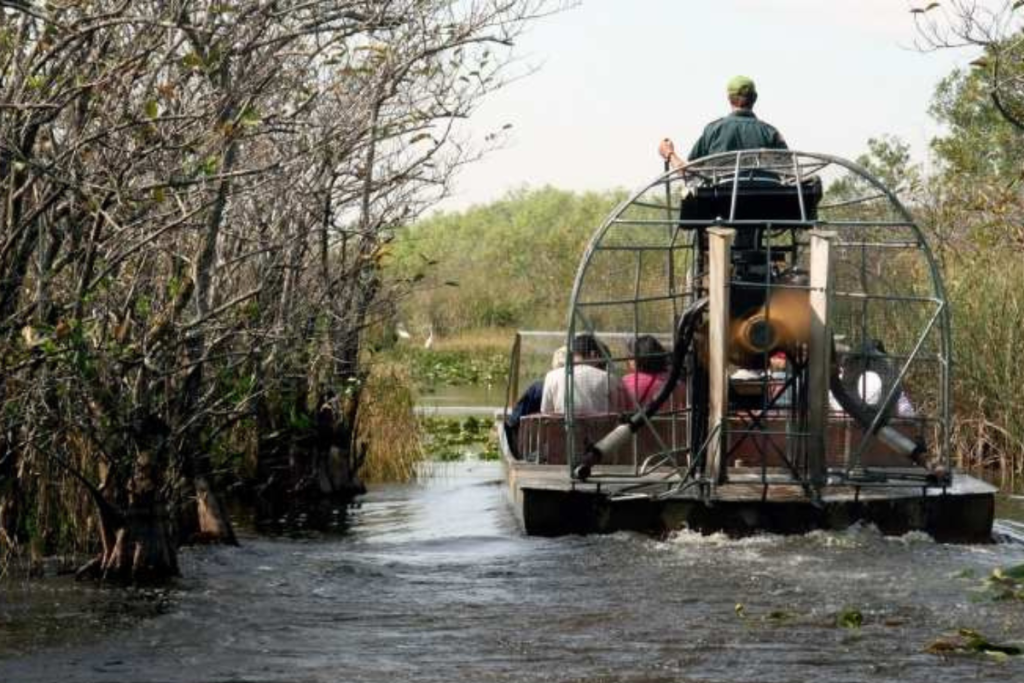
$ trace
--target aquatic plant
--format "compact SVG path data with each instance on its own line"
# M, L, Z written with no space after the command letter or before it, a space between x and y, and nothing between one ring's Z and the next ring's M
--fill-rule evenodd
M440 386L495 385L504 382L508 369L508 362L506 352L470 350L443 350L427 349L410 345L401 345L389 352L387 356L389 360L401 363L407 367L412 380L421 391L429 391Z
M864 617L862 612L856 608L846 607L836 614L835 623L836 627L850 629L860 629L864 622Z
M1024 338L1019 323L1024 319L1024 265L1019 254L987 254L961 255L950 261L948 282L956 323L953 328L953 343L956 365L953 377L956 406L952 430L953 450L957 455L959 465L967 469L995 474L1006 489L1013 490L1024 483L1024 413L1022 409L1020 388L1024 385Z
M418 464L425 459L420 424L414 413L415 401L408 371L402 366L391 362L374 365L362 391L356 436L357 448L363 460L360 472L363 480L368 483L383 482L405 482L416 479Z
M439 417L421 417L421 423L424 434L424 447L431 459L445 461L459 461L471 455L482 460L496 460L499 456L495 431L492 422L472 416L461 418Z
M999 657L1010 656L1019 656L1024 653L1024 648L1014 643L995 643L978 631L968 628L959 628L957 633L941 637L932 642L925 648L925 652L938 655L965 654L978 654L991 655Z
M759 616L752 615L747 612L746 607L743 603L736 603L734 610L736 616L746 623L751 625L759 623L770 624L780 624L790 622L798 616L794 613L786 610L779 609L775 609Z
M1024 564L1006 568L995 568L988 577L984 579L978 589L983 594L994 600L1013 600L1024 601Z

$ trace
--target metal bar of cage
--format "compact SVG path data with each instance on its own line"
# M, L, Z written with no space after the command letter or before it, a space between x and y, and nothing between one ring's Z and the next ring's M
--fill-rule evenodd
M506 397L505 404L503 408L503 422L507 420L508 416L508 409L514 402L519 395L519 374L521 343L521 334L517 331L514 339L512 351L510 355L509 380L506 387Z
M896 392L915 358L917 352L929 335L936 322L940 317L946 305L940 304L931 319L922 332L909 358L907 358L878 408L870 425L866 430L853 456L853 463L849 469L859 469L861 458L871 440L878 431L882 418L897 396Z
M807 214L805 200L803 193L803 179L801 175L800 167L795 156L792 159L795 181L796 179L795 185L797 192L798 202L802 221L807 221Z
M648 245L609 245L599 247L594 251L607 251L611 252L620 251L640 251L644 252L651 251L667 251L671 252L680 251L687 251L688 247L672 247Z
M921 245L917 242L838 242L836 247L843 248L868 248L891 249L919 249Z
M670 295L646 296L635 299L618 299L599 301L586 301L578 302L577 306L586 308L593 307L608 307L621 306L631 304L654 303L673 300L682 297L678 295Z
M667 210L669 211L673 210L670 201L667 205L652 203L654 202L646 202L638 200L631 203L631 206L637 206L659 211ZM665 183L670 189L671 187L671 180Z
M735 220L738 197L738 189L740 178L740 173L741 161L743 157L743 152L741 151L736 154L735 168L732 183L732 189L730 201L730 207L729 220L731 221Z
M708 160L701 160L682 170L671 170L656 181L665 185L667 204L640 201L639 196L650 189L652 185L623 202L602 226L589 245L578 273L570 306L570 319L574 328L576 306L596 308L662 302L679 303L674 295L585 302L579 300L583 274L596 251L633 251L639 258L641 252L665 250L668 259L672 259L676 246L602 246L603 235L612 225L665 226L674 231L674 238L684 231L692 236L685 248L694 257L683 296L692 296L699 284L696 232L685 228L706 228L710 223L706 220L685 221L674 218L670 190L673 184L729 178L736 188L736 175L754 168L783 170L784 166L768 163L769 159L787 158L789 174L798 179L795 185L801 205L802 221L772 221L773 226L784 228L820 227L857 230L864 229L908 228L918 235L919 241L881 241L863 240L838 243L837 247L868 249L917 249L923 252L927 261L934 296L897 295L850 291L837 292L835 297L849 300L937 304L939 308L929 324L929 330L937 325L940 332L940 348L935 353L921 353L922 337L902 368L901 379L906 376L911 363L922 361L939 364L939 394L937 402L938 418L920 418L921 422L938 423L941 434L939 447L944 461L948 462L949 385L950 381L948 310L944 290L933 255L912 218L894 195L861 167L843 160L825 155L809 155L798 152L770 152L771 158L755 153L728 153L718 156L729 161L731 168L709 168ZM799 180L827 169L834 164L865 179L878 193L857 198L853 201L818 205L820 211L885 199L906 220L807 220L802 186ZM625 219L622 214L630 205L667 212L665 219ZM713 224L726 227L763 227L764 221L750 220L718 221ZM758 286L774 289L783 286L767 281ZM731 217L735 217L736 195L733 191ZM635 315L633 337L639 334ZM793 242L794 249L801 244L798 236ZM734 283L734 286L751 286L751 283ZM567 342L571 340L573 331L569 330ZM666 272L672 264L666 261ZM769 237L769 249L774 248Z
M915 228L916 224L907 221L827 220L823 219L809 220L785 219L773 219L772 224L782 227L809 228L819 227L823 229L828 228ZM628 218L624 219L615 219L611 222L618 225L659 226L670 224L684 228L689 227L706 227L712 223L718 227L752 227L763 226L766 221L753 219L732 219L718 218L713 221L693 219L651 219Z
M844 208L850 206L854 206L871 201L885 198L884 194L879 193L879 194L870 195L849 200L840 201L832 204L819 204L819 210L829 210L839 208Z

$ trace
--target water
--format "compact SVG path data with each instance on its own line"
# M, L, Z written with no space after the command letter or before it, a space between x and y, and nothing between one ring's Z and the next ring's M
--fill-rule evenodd
M418 397L417 407L420 412L426 414L455 415L483 414L489 416L493 415L493 411L506 403L506 387L504 382L486 386L470 385L451 386L445 385L436 387Z
M1024 639L1024 604L977 599L971 589L995 567L1024 562L1023 545L944 546L919 534L885 539L870 529L792 537L764 536L739 541L683 533L664 541L626 533L607 537L529 538L520 535L505 501L498 464L470 462L447 466L443 475L422 486L389 486L372 491L354 514L349 534L296 539L248 537L241 548L202 548L182 553L184 580L167 592L137 593L78 586L63 578L4 586L0 606L0 682L246 682L397 681L478 682L545 681L659 683L671 681L1024 681L1024 658L997 659L984 656L939 657L923 651L936 638L967 625L998 641ZM850 606L864 613L864 627L854 631L835 627L835 613Z

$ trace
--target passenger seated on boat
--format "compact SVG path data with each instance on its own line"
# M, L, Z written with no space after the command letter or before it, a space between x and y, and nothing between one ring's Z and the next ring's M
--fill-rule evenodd
M520 422L523 417L541 412L543 391L545 380L542 378L532 383L518 400L506 418L504 425L506 440L513 455L517 458L521 457L518 446L518 431ZM552 371L559 370L565 366L567 351L566 346L561 346L553 353L551 365Z
M892 416L908 418L916 417L916 410L904 390L902 383L897 381L897 364L887 353L884 342L880 339L870 339L865 341L856 352L849 357L848 361L840 364L840 376L848 386L852 384L861 400L872 408L877 408L886 397L895 382L896 397L887 413ZM838 403L830 393L830 409L841 410Z
M883 392L883 380L879 374L871 370L866 370L860 376L856 384L858 395L868 406L877 407L884 397ZM916 417L916 410L901 386L896 399L894 414L899 417ZM842 408L830 391L829 396L830 409L835 412L841 412Z
M623 377L622 382L628 398L638 406L643 406L649 403L659 394L668 378L668 353L660 342L652 335L642 335L629 342L629 350L633 358L628 361L630 373ZM675 403L681 402L684 395L682 382L676 388L672 395L680 397ZM670 403L666 401L665 408L669 407Z
M785 353L780 351L771 355L769 359L769 385L771 393L771 397L776 407L781 408L791 405L792 395L792 388L785 388L785 382L789 364L787 359Z
M591 334L579 334L573 341L573 396L574 414L594 414L616 412L623 409L627 403L622 380L610 374L607 369L608 349ZM541 412L549 414L563 414L566 396L566 372L562 369L556 369L547 373L544 382Z

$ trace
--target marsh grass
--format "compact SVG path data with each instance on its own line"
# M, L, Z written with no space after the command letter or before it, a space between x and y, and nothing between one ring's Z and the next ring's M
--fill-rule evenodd
M408 482L417 479L421 471L419 466L426 458L420 424L415 414L415 396L408 370L396 363L378 363L372 367L361 397L357 431L357 447L365 450L365 460L360 471L361 478L365 483Z
M515 335L515 328L493 327L465 330L453 335L438 338L433 346L434 350L466 354L488 355L499 354L506 354L510 351Z
M414 385L421 390L430 391L442 386L483 386L498 385L505 380L508 370L508 351L494 351L482 346L470 351L468 347L453 350L433 348L427 349L411 345L399 345L388 352L388 361L406 368Z
M952 304L954 417L952 429L953 451L958 466L996 476L1004 488L1013 489L1024 484L1024 267L1019 254L997 253L962 260L948 268L947 283Z

